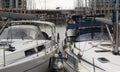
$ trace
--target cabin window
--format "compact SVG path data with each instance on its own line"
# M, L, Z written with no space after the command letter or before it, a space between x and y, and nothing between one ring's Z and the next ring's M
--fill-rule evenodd
M25 52L25 56L29 56L36 53L34 48L32 49L26 50Z
M41 50L45 49L45 46L43 45L37 47L38 52L43 51Z

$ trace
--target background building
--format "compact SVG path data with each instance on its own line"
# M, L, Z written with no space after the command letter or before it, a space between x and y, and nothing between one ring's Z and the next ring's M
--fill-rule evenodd
M109 14L110 15L112 11L112 1L114 0L90 0L90 4L89 4L91 11L94 11L91 13L98 14L106 14L104 15L108 14L107 15Z
M92 15L97 14L95 15L104 14L107 18L108 16L108 18L112 16L113 3L111 2L114 0L71 0L70 4L71 2L75 2L74 3L73 7L75 5L76 8L74 9L63 9L62 7L58 6L55 7L55 9L47 9L46 7L48 6L48 2L47 4L44 0L41 0L44 2L42 2L39 0L0 0L0 11L4 11L18 13L24 13L31 14L39 16L44 16L45 18L47 14L48 17L53 17L54 15L58 15L58 14L65 16L65 14L63 15L63 13L68 13L66 12L72 11L76 11L77 14L86 15ZM43 3L43 7L44 8L45 5L45 8L46 9L41 9L43 8L38 9L28 9L28 5L31 8L37 7L35 6L38 4L42 6ZM119 18L120 16L120 0L119 1ZM36 2L34 4L30 4L33 3L30 1L39 1L38 3ZM48 0L50 4L52 2ZM59 0L55 0L57 1ZM52 3L53 5L53 2Z
M89 12L92 14L103 14L107 16L105 17L111 17L112 13L113 5L113 0L89 0L89 7L91 11ZM119 13L120 11L120 0L119 1L119 9L118 7ZM120 17L120 13L119 14Z
M79 14L83 13L87 15L92 15L97 14L95 15L104 14L107 18L108 16L108 18L112 16L113 2L113 0L83 0L85 1L81 0L76 0L78 1L76 5L76 9L78 9L75 11L80 11L77 13L81 13ZM119 9L118 7L119 13L119 18L120 16L120 0L119 1ZM83 2L82 3L82 1L83 1Z
M20 12L24 13L26 9L26 0L0 0L0 10L3 11L8 11L12 12L10 11L15 12L19 12L20 14Z

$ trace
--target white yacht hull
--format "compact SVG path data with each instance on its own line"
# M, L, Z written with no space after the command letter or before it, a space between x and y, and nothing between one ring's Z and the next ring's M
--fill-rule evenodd
M47 72L49 68L51 69L50 65L52 65L51 63L51 59L58 48L58 46L56 42L55 25L54 23L44 21L32 20L22 20L18 21L10 21L10 22L5 24L2 29L1 31L0 38L1 39L0 44L0 72ZM46 30L41 30L42 27L47 28L45 27L49 26L49 32L46 32Z
M4 68L0 69L0 72L48 72L49 67L49 63L50 59L53 55L53 53L50 53L42 57L37 56L32 59L32 60L24 62L26 61L24 61L17 64L14 64L9 66L3 67Z

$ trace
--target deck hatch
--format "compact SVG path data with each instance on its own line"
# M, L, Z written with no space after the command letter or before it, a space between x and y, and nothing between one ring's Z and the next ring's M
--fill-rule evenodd
M111 44L99 44L102 46L114 46Z
M99 58L98 57L98 61L100 61L102 63L106 63L111 62L109 60L103 57Z
M95 52L100 53L107 52L111 52L111 50L95 50Z

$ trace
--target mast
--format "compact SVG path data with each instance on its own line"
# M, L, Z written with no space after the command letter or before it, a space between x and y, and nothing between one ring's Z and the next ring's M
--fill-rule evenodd
M118 26L119 28L118 19L118 10L119 4L119 0L113 0L113 11L112 20L114 27L114 38L113 49L113 53L114 55L118 55L119 53L118 43L119 41L119 33L118 35L119 31L118 28L119 30Z
M96 16L96 2L98 1L94 0L94 13Z

